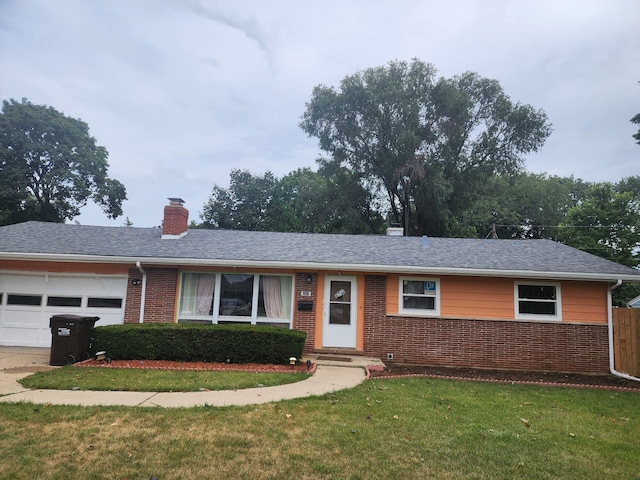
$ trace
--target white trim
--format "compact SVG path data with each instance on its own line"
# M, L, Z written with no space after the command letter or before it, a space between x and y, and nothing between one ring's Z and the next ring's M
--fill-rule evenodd
M344 272L398 273L412 275L436 275L496 277L555 280L573 280L615 282L619 279L631 282L640 282L640 275L569 272L532 271L522 270L471 269L463 268L442 268L415 266L308 262L252 261L190 258L138 257L78 255L62 254L12 253L0 253L0 259L94 263L128 264L134 263L138 260L143 261L148 265L170 265L211 267L220 269L229 268L236 268L308 270L334 270Z
M163 234L161 235L161 239L179 239L187 235L188 231L188 230L184 232L179 234Z
M137 270L142 274L142 279L140 301L139 317L138 322L140 323L144 323L144 318L146 297L147 275L146 271L142 267L140 261L136 261L136 266Z
M514 281L514 315L516 320L545 321L562 321L562 311L561 288L561 284L553 282L540 282ZM555 301L547 300L541 300L541 302L548 303L555 303L556 309L555 315L541 314L522 314L519 310L519 300L521 300L519 296L518 287L521 285L538 286L553 286L555 289L556 297ZM535 301L537 300L523 299L529 301Z
M398 311L400 315L419 316L440 316L440 278L407 276L400 276L398 284ZM425 296L434 298L434 309L419 309L403 308L403 297L408 294L403 293L403 282L406 281L435 282L435 295L415 295L421 297Z

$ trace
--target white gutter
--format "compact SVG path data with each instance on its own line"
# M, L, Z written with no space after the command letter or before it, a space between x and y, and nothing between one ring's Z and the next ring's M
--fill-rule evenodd
M142 275L141 296L140 304L139 323L143 323L144 319L144 311L145 307L146 291L147 275L145 271L142 267L140 261L136 261L136 267Z
M607 307L608 311L608 329L609 351L609 366L611 374L629 380L636 381L640 381L640 378L629 375L615 370L614 347L612 312L612 291L618 288L622 285L622 280L618 279L616 284L608 288L608 293L607 297L608 303Z

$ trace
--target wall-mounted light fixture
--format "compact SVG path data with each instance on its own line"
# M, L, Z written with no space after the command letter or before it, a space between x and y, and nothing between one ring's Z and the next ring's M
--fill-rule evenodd
M306 279L305 279L307 283L312 283L313 279L312 275L309 272L306 276Z
M136 286L140 285L141 281L140 279L135 278L131 280L131 284L134 286Z

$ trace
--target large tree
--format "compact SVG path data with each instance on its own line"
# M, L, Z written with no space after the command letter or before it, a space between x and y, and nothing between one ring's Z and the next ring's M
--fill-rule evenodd
M562 223L558 235L558 239L568 245L627 266L636 268L640 267L640 176L626 178L616 184L606 182L593 184L582 201L568 211ZM622 306L627 301L640 293L640 285L625 285L614 292L614 302Z
M332 172L321 168L317 173L305 168L296 170L278 180L270 171L262 175L253 175L249 171L236 169L231 171L229 189L215 185L209 200L205 203L201 217L203 222L200 226L206 228L221 228L241 230L282 231L313 233L379 233L382 229L383 219L375 210L369 193L350 177L350 172L342 168Z
M386 201L393 221L403 224L407 234L453 235L460 234L455 225L457 216L467 209L477 196L478 189L492 176L513 174L521 170L524 154L540 149L551 130L546 115L530 106L513 103L495 80L490 80L470 72L448 79L436 79L436 69L431 65L416 59L410 62L396 61L382 67L368 69L346 77L341 81L339 89L322 85L316 86L300 122L301 128L310 136L318 138L320 148L331 156L324 162L348 166L367 189L380 192Z
M233 169L230 175L230 186L228 190L215 184L209 199L205 204L201 216L204 228L221 228L225 229L267 231L273 229L270 224L274 220L272 215L277 179L271 172L266 172L263 176L253 175L247 170Z
M79 215L80 209L91 200L100 206L109 218L116 218L122 214L122 203L126 198L126 188L118 181L108 177L107 150L90 135L88 125L81 120L68 117L52 107L34 104L25 99L20 102L12 99L3 101L0 117L0 225L27 220L63 222Z
M287 224L282 226L283 231L294 231L310 233L337 233L356 234L379 233L383 231L384 220L376 208L376 204L370 192L362 187L350 171L342 167L334 168L320 167L316 173L308 168L297 170L283 177L279 182L280 216L289 220Z
M495 234L500 238L544 238L557 239L558 226L563 220L569 209L577 205L585 196L590 184L579 179L550 176L545 174L523 173L511 177L503 176L496 176L489 179L470 209L458 218L462 226L470 230L470 236L488 236L492 234L491 225L495 226Z

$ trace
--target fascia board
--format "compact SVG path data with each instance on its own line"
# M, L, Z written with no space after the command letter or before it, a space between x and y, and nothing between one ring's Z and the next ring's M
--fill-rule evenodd
M327 270L343 272L386 273L465 276L523 278L558 280L574 280L615 282L619 279L628 282L640 282L640 271L638 275L602 273L561 272L517 270L508 270L410 266L394 265L352 264L308 262L292 262L206 259L192 258L138 257L57 254L19 253L0 253L0 259L61 262L135 264L139 260L143 265L174 266L206 266L228 268L263 268L305 270Z

